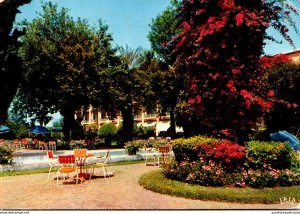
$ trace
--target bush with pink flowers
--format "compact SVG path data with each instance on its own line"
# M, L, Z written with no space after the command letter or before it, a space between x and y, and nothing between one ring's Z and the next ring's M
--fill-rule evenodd
M263 188L266 187L299 185L300 183L299 160L297 160L295 153L290 147L288 143L264 142L248 142L245 147L229 141L204 138L197 143L185 139L182 144L183 149L180 149L180 139L175 141L173 147L177 148L174 151L175 159L168 164L164 166L164 173L168 178L206 186L225 186ZM183 153L188 151L188 155ZM192 139L201 139L201 137ZM189 154L192 149L192 155ZM196 152L197 158L194 157Z

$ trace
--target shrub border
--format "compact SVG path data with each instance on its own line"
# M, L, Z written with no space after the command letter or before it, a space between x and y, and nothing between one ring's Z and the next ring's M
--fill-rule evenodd
M275 204L280 203L280 198L286 197L290 197L294 199L300 204L300 186L284 187L269 188L259 189L248 188L220 187L206 187L182 182L169 179L164 176L161 169L152 171L143 174L139 180L139 184L146 189L163 194L186 198L202 200L207 201L218 201L236 203L252 204L256 203L261 204Z

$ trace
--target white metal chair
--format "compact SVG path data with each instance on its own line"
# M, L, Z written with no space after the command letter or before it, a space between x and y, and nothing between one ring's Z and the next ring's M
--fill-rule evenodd
M107 151L104 157L104 161L105 162L97 162L93 164L93 171L90 175L90 179L92 175L93 177L94 175L94 171L95 167L99 167L103 169L102 170L104 178L108 177L106 176L111 176L115 173L111 172L108 172L107 170L108 162L111 162L111 157L109 153L109 151ZM101 158L102 159L103 157L102 156L98 156L97 158Z
M47 152L49 167L50 165L48 176L48 181L50 177L50 175L52 168L56 168L60 167L60 165L58 161L58 157L54 156L53 151L49 150Z
M145 163L146 167L148 165L159 165L159 154L155 148L149 148L145 147L145 154L144 152L143 156L145 159ZM153 164L151 164L151 161L149 164L149 160L150 160L153 159L153 163L152 161Z

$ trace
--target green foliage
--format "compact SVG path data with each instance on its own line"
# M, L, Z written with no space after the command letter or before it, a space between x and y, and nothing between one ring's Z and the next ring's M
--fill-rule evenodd
M148 35L149 40L151 44L151 47L157 59L156 66L154 60L152 60L152 66L149 66L149 72L152 73L151 78L151 87L157 102L160 108L159 111L160 114L164 114L166 112L170 112L170 120L171 124L170 129L171 136L175 134L175 107L179 99L180 92L184 90L185 86L186 76L179 72L174 72L173 65L175 61L174 55L171 54L172 50L172 43L170 42L174 36L178 33L182 31L181 27L178 22L178 18L177 17L179 13L181 2L177 0L172 0L170 6L164 11L155 18L150 25L151 30Z
M121 114L123 121L123 126L120 126L118 132L119 138L118 143L123 146L125 142L134 138L134 122L133 113L136 108L143 106L145 99L145 92L147 88L148 82L148 74L143 71L139 69L141 57L142 57L142 49L140 48L134 50L127 47L125 48L119 48L119 60L117 64L113 69L107 70L102 73L103 84L106 89L105 93L100 96L102 100L105 100L105 102L101 104L101 109L105 110L109 113L109 117L113 118L121 112Z
M127 151L128 155L136 155L136 154L140 147L142 142L140 141L132 141L125 143L125 145L124 146Z
M136 125L135 130L136 128L136 135L138 139L149 139L147 138L151 137L155 135L155 128L154 126L146 127L139 126L138 128Z
M181 138L174 140L171 141L173 150L174 152L176 162L189 161L191 162L198 159L198 149L197 149L199 144L217 141L217 139L205 137L206 136L196 136L185 139L186 138Z
M28 124L24 123L25 122L20 122L8 121L7 124L8 128L9 126L13 135L12 137L11 135L11 137L20 139L25 138L29 136L29 128Z
M0 146L0 164L11 164L13 160L12 154L12 150L7 147Z
M300 186L287 187L267 188L263 189L243 188L221 187L210 187L202 186L198 185L188 184L187 183L169 179L163 174L161 170L156 170L148 172L142 175L138 183L145 188L152 191L163 194L167 194L173 196L209 201L220 201L233 203L260 204L276 204L280 202L279 199L283 197L288 197L295 198L299 203L300 193Z
M300 90L300 66L295 64L289 63L283 63L272 67L266 70L264 76L264 80L266 84L263 84L262 87L267 88L274 91L274 105L272 110L265 116L267 128L271 132L282 130L286 130L293 133L297 133L299 128L300 114L299 106L300 106L299 96Z
M298 168L300 167L300 163L297 159L296 153L294 152L289 143L285 142L284 143L272 142L249 141L246 145L247 150L246 155L248 160L249 168L254 169L252 170L261 169L259 170L267 169L270 167L276 169L285 169Z
M105 138L105 144L109 146L110 146L112 141L116 139L118 130L118 128L115 124L111 123L106 123L108 124L104 124L99 128L98 133L98 135Z
M116 134L118 129L116 125L112 123L106 123L108 124L104 124L99 128L98 133L98 134L100 137L113 136Z
M71 140L69 144L69 145L72 150L77 149L87 148L86 147L87 145L85 140Z
M71 148L70 144L68 142L60 140L57 140L57 150L70 150Z
M152 140L144 141L143 147L152 148L156 148L157 150L159 146L162 146L170 144L166 139L156 139ZM142 148L141 146L140 148Z
M219 140L200 137L186 139L180 139L173 141L173 148L175 159L164 166L163 173L169 178L194 184L213 186L229 186L244 187L249 186L255 188L259 188L279 186L291 186L300 184L300 162L297 158L295 153L288 143L264 142L253 141L247 143L246 147L244 147L226 140Z
M17 112L24 117L33 116L37 119L43 122L45 120L48 113L60 112L64 119L63 126L63 130L67 139L71 130L81 130L82 128L80 124L90 104L98 106L102 103L101 95L105 93L102 78L102 73L114 66L117 59L115 55L117 49L113 49L111 44L112 38L108 31L108 27L100 21L97 27L90 27L87 20L78 19L74 20L68 14L68 10L63 7L60 11L57 6L50 2L42 4L43 11L34 19L30 22L24 21L18 25L21 28L26 28L26 34L20 38L23 43L20 53L23 61L23 80L18 95L15 100L14 107ZM76 121L74 116L76 112Z
M6 122L8 115L7 113L11 102L17 90L19 82L20 82L22 69L21 68L21 61L18 55L18 48L20 47L20 43L18 39L22 33L21 31L15 30L12 31L16 15L20 12L17 8L23 5L31 2L31 0L22 0L18 1L12 0L6 0L0 2L0 21L1 19L0 28L0 77L1 75L0 84L0 124Z
M174 61L174 59L171 59L171 50L168 43L170 42L175 35L181 31L181 28L178 22L177 16L179 15L180 1L176 0L172 0L171 5L154 19L152 19L152 21L150 25L149 25L151 29L148 35L148 38L151 44L151 46L152 50L156 53L160 61L164 61L168 64L172 64Z
M178 17L181 5L181 0L172 0L171 5L154 19L152 21L150 25L149 25L151 29L148 35L149 40L157 62L153 62L151 67L148 69L151 74L151 85L153 93L156 99L156 103L159 107L159 114L163 115L166 111L170 113L170 125L169 136L173 136L176 135L175 128L177 123L175 111L175 107L179 99L179 94L185 90L185 86L186 76L179 72L174 72L173 66L176 58L171 54L173 44L171 41L176 35L182 31L182 26L179 24Z
M62 140L64 139L64 135L63 132L51 132L51 138Z
M299 185L300 183L299 170L297 169L293 169L277 170L273 169L271 170L251 170L245 171L242 173L245 184L246 182L250 187L257 188L271 187L278 186L288 186Z

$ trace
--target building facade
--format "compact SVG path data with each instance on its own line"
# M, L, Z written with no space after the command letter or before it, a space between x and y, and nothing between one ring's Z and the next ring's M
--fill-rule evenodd
M158 137L161 132L166 132L167 130L170 126L170 117L168 114L164 116L160 116L154 112L149 112L145 111L141 108L134 112L134 120L137 125L137 126L141 126L145 127L154 126L156 130L156 137L157 135ZM85 127L92 127L99 128L104 124L113 122L117 127L121 124L122 120L122 116L120 115L113 119L109 119L107 112L103 111L98 108L93 108L91 105L88 110L86 112L84 116L84 118L81 124ZM176 127L176 132L183 132L182 128L178 127Z
M283 53L283 54L287 55L290 59L291 57L292 62L296 64L300 64L300 50L292 50L294 51L290 51Z

